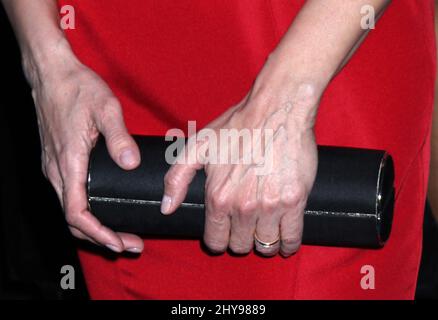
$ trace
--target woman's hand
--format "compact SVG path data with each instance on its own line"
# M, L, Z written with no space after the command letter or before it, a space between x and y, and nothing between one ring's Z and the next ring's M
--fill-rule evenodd
M237 254L245 254L251 251L255 241L257 252L267 256L275 255L279 250L286 257L296 252L301 243L304 209L316 175L317 165L317 150L314 137L313 126L319 96L315 87L309 84L302 83L291 89L291 81L284 81L276 75L266 75L262 72L252 90L244 100L230 109L198 133L197 143L188 143L178 162L171 167L165 177L165 192L162 203L162 212L166 214L173 213L184 200L189 185L197 170L204 168L207 177L205 189L206 193L206 219L204 241L212 252L224 252L228 247ZM256 151L252 142L259 139L253 135L250 144L239 143L235 144L230 143L228 149L221 148L221 140L224 132L232 133L233 130L242 133L246 130L253 133L261 129L262 153ZM219 159L224 154L238 154L239 161L231 163L211 163L211 159ZM282 240L267 248L254 240L255 236L261 241L268 243ZM264 144L264 137L272 134L272 140ZM253 156L256 161L246 162L242 159ZM212 152L217 152L216 158L212 157ZM190 164L188 159L197 159ZM212 135L218 140L211 139Z
M214 251L223 252L228 246L237 253L245 253L251 250L254 237L264 243L271 243L280 238L281 242L264 248L259 241L255 241L257 250L266 255L274 255L279 249L286 256L296 251L300 244L303 225L303 211L316 174L317 154L312 128L316 116L319 99L333 77L347 62L366 35L369 29L362 27L362 9L366 6L373 8L377 19L391 0L358 0L350 1L334 0L330 1L308 0L302 8L264 66L248 96L239 104L231 108L223 115L207 126L217 133L221 129L251 129L272 130L274 134L273 142L267 147L267 155L271 154L273 161L272 169L263 175L255 175L258 165L224 164L204 164L203 157L199 152L209 148L210 141L189 144L184 154L199 159L195 164L174 164L165 177L165 192L162 203L162 213L172 213L183 202L189 184L198 169L204 168L207 175L206 190L206 222L204 240L208 247ZM254 153L250 147L237 150L242 157L247 153Z
M42 170L53 186L64 209L69 228L74 236L105 246L114 251L119 252L126 250L135 253L143 251L143 241L135 235L114 232L100 224L98 220L89 212L85 187L86 183L89 154L100 133L104 135L111 156L120 167L127 170L137 167L140 161L139 149L125 127L120 104L104 81L92 71L83 65L74 57L65 40L51 51L50 60L43 64L37 62L30 56L24 59L24 69L32 88L32 94L36 106L42 149Z

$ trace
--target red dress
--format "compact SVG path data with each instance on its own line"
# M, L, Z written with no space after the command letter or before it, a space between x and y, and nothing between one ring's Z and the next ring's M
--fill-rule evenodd
M101 299L162 298L216 299L411 299L414 295L421 250L423 213L428 175L430 130L435 68L435 52L433 14L433 0L404 0L394 1L346 67L330 84L321 102L316 128L317 142L321 144L386 149L393 155L395 162L397 197L392 235L383 250L372 250L303 246L297 254L287 259L279 257L266 259L253 254L243 257L233 257L228 254L212 257L203 252L199 241L183 240L145 240L144 253L136 258L119 257L115 261L82 249L79 253L91 297ZM74 6L76 15L76 29L66 31L69 41L80 60L99 74L109 85L122 103L127 126L131 133L162 135L170 128L187 128L187 120L196 120L199 129L246 95L268 55L292 22L305 1L267 0L165 0L97 1L61 0L60 5L69 4ZM372 265L375 271L375 289L364 290L360 285L363 265Z

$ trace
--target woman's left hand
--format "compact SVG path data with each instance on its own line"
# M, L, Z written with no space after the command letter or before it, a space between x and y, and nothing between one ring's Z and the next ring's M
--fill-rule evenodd
M161 210L165 214L173 213L184 200L189 186L197 170L204 168L207 178L205 188L206 219L204 241L210 250L217 253L223 252L229 247L234 253L245 254L251 251L255 243L256 250L263 255L272 256L279 252L286 257L297 251L301 243L304 211L307 199L313 185L317 168L317 149L313 131L313 127L320 94L314 85L301 82L295 85L293 81L285 81L281 77L262 71L250 92L241 102L231 108L200 131L186 146L178 161L171 166L164 179L165 187ZM224 151L224 137L233 137L233 129L235 134L250 133L250 144L241 136L237 144L229 143ZM256 143L261 136L262 153L256 151ZM219 161L225 152L229 161ZM237 155L238 161L231 161L231 154ZM196 161L181 161L182 157L189 158ZM273 138L265 142L263 138L269 136ZM257 138L257 128L262 135ZM253 159L249 163L243 159ZM212 163L212 159L218 160Z

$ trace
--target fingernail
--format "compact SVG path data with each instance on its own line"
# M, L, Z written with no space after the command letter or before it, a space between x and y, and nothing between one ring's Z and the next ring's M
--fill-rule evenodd
M127 248L126 251L133 253L141 253L142 251L141 249L136 247L131 247L133 248Z
M121 252L121 248L119 248L119 247L112 244L107 244L106 247L112 251L119 253Z
M131 166L135 165L136 160L134 154L132 150L128 149L128 150L123 151L120 157L121 162L126 166Z
M166 195L164 195L161 204L161 213L165 214L169 213L169 211L171 207L172 200L170 196Z

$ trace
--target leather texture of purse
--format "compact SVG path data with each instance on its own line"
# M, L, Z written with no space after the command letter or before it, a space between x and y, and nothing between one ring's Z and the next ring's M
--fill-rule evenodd
M382 247L389 237L392 223L394 204L394 167L392 157L386 151L330 146L318 146L319 163L316 179L305 209L304 218L303 244L345 247L378 248ZM100 138L91 153L87 188L90 211L105 225L116 231L129 232L153 238L202 238L205 218L204 211L204 194L205 174L203 170L199 170L191 184L185 200L179 209L172 215L163 215L160 211L161 199L164 191L163 178L169 167L165 159L166 148L173 142L165 141L164 137L142 136L133 136L139 146L141 155L141 163L139 167L130 171L123 170L110 158L104 139Z

